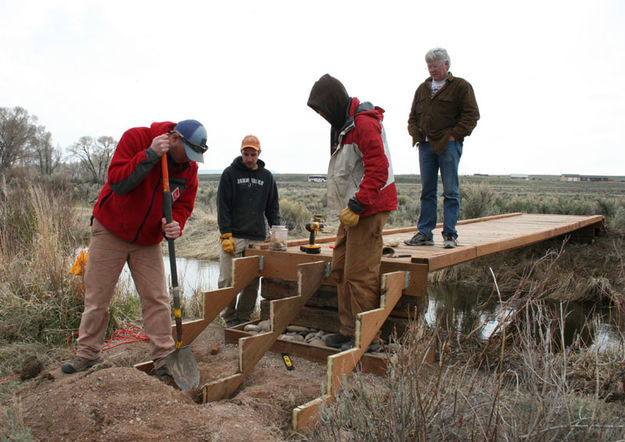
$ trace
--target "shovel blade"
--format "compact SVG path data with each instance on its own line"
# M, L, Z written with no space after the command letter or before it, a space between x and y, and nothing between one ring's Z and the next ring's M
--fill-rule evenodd
M189 391L199 387L200 375L196 359L188 346L185 346L175 350L165 357L164 365L168 368L169 372L177 386L183 391Z

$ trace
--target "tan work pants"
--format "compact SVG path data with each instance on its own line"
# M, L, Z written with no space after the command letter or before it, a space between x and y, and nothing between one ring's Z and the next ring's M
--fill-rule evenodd
M160 245L138 245L129 243L120 239L108 231L94 218L93 222L88 261L85 273L85 291L84 310L80 322L77 356L92 359L97 358L102 348L109 319L109 306L123 266L127 262L133 279L141 300L144 328L151 344L153 359L161 358L176 349L172 334L170 306L164 271L163 257Z
M222 314L222 318L227 322L231 320L237 319L242 322L248 322L255 307L258 292L259 278L257 277L252 280L250 284L243 289L239 295L232 300ZM234 255L220 250L220 272L218 282L218 288L229 287L233 285L232 274L233 259L243 256L245 249L252 243L257 242L248 239L240 238L234 238L235 244L235 251Z
M383 245L382 230L391 212L382 212L371 216L360 219L357 225L352 227L345 227L341 222L339 226L332 260L331 277L337 282L338 300L338 306L340 322L339 333L348 336L354 336L356 315L361 312L373 309L379 308L380 290L380 267Z

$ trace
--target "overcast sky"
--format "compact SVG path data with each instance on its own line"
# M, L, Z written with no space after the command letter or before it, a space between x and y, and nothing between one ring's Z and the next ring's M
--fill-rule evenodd
M625 175L625 0L431 1L235 1L171 1L3 0L0 4L0 107L22 106L52 133L54 144L66 149L83 135L120 137L127 128L168 120L197 119L207 127L209 148L202 169L224 169L238 153L242 137L251 132L259 137L266 166L277 173L326 173L329 156L329 124L306 106L311 86L322 74L329 73L344 82L349 94L384 108L386 128L395 174L418 173L418 157L405 128L415 88L428 76L423 54L437 45L449 50L452 73L469 81L473 85L482 118L471 136L466 139L459 173Z

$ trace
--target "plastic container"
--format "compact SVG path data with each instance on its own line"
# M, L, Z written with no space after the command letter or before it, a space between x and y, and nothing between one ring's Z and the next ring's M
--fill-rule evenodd
M283 225L275 225L271 227L270 250L279 251L283 251L287 250L288 229Z

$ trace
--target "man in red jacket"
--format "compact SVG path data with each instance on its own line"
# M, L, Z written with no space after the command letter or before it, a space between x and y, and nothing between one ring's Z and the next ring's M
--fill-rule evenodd
M331 154L327 183L328 190L327 199L331 218L340 211L339 218L340 222L333 254L331 276L337 280L338 306L340 322L339 333L328 337L325 344L338 348L354 346L355 319L358 313L379 307L380 281L380 265L383 246L382 231L391 211L397 209L397 195L390 155L382 122L384 110L367 102L361 103L356 97L349 97L342 83L327 73L315 83L309 96L308 105L331 124Z
M178 123L166 122L154 123L149 127L132 128L124 133L116 148L108 170L108 179L101 191L94 206L92 220L92 236L89 247L89 255L85 275L85 293L84 308L79 329L77 356L62 365L62 372L69 373L82 371L98 363L109 319L109 305L122 268L127 262L141 300L145 332L150 340L156 370L161 368L158 362L175 349L171 328L171 314L162 253L160 243L164 237L175 239L181 235L186 221L192 212L198 185L196 162L203 162L203 153L207 150L205 127L196 120L185 120ZM172 223L166 223L163 211L163 192L161 158L167 155L172 203Z

